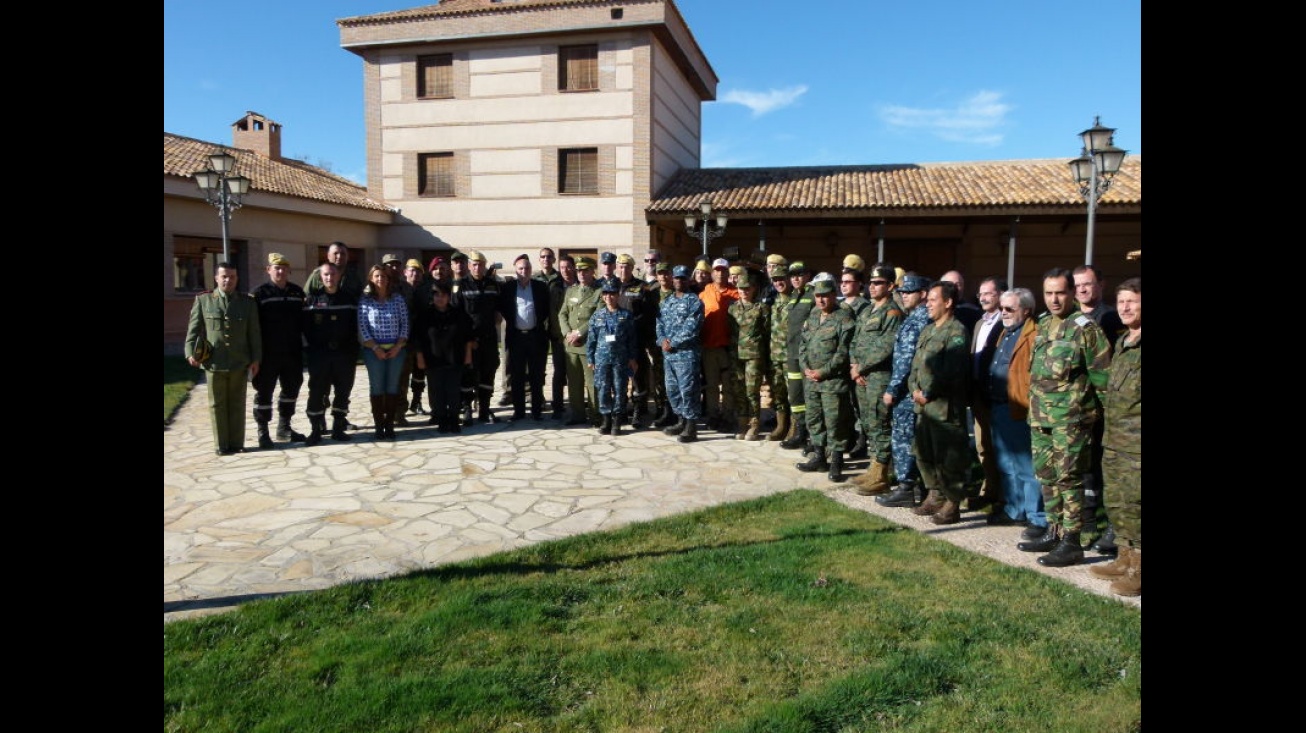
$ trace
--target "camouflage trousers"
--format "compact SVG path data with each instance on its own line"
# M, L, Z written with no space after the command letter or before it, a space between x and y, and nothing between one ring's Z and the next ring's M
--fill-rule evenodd
M767 382L770 387L772 406L776 413L789 410L790 406L786 373L786 362L784 358L772 359L769 366L770 370L767 376Z
M882 396L891 374L887 372L872 372L866 376L867 384L863 386L855 386L861 406L860 413L862 432L867 437L868 455L878 463L889 464L891 454L892 409L883 403Z
M971 464L968 432L965 426L934 419L921 414L916 424L913 447L919 471L926 489L940 491L946 499L959 503L966 497L966 481Z
M719 418L735 407L739 399L739 384L736 378L734 365L735 359L731 357L730 350L725 347L715 347L702 349L702 360L704 395L704 412L709 419Z
M755 418L760 417L760 404L761 390L766 372L766 358L754 358L752 359L737 359L735 366L735 380L743 387L736 392L736 400L734 404L736 416L742 418Z
M630 365L624 362L611 362L607 363L596 363L593 370L593 379L598 398L599 412L604 415L622 415L625 411L627 396L627 389L633 375Z
M1084 476L1090 465L1091 423L1050 427L1031 426L1031 448L1035 474L1040 482L1049 526L1059 526L1066 532L1081 532L1083 528Z
M700 354L695 351L679 351L665 356L664 362L665 386L668 401L673 412L679 417L696 421L700 416L701 394L701 369Z
M1108 514L1115 529L1117 544L1141 550L1141 453L1131 453L1105 448L1102 463L1105 486L1105 501Z
M914 484L920 477L913 449L916 419L913 402L909 399L904 399L891 407L891 424L890 447L894 467L899 483L909 482Z
M835 391L828 388L828 381L819 384L809 379L804 381L805 397L805 420L812 445L818 448L825 448L827 456L846 450L850 441L853 424L852 390Z

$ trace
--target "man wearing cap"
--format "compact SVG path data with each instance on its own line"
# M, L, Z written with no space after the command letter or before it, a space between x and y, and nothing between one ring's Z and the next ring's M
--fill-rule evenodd
M906 386L920 333L929 321L928 309L921 307L928 290L929 280L913 272L904 273L902 286L899 290L904 316L895 338L890 377L881 396L882 403L892 409L891 422L890 448L898 485L891 494L876 496L876 502L887 507L914 507L919 479L919 472L913 450L916 419L914 405Z
M653 428L665 428L677 422L676 414L672 411L666 389L665 366L665 355L656 336L657 317L655 317L652 347L648 352L650 365L649 380L649 390L653 397L655 406ZM674 288L671 263L658 261L653 267L656 284L649 288L650 297L658 304L659 314L662 301L674 294Z
M759 435L761 408L761 391L770 351L769 343L770 333L771 307L757 299L758 284L751 272L744 271L735 281L741 298L727 307L731 343L736 344L735 365L735 379L741 385L734 408L737 418L736 439L753 441L765 439L766 435Z
M340 279L339 288L360 297L364 287L361 275L350 264L350 252L348 247L343 241L333 241L328 247L326 260L336 265L340 273ZM315 267L308 277L303 288L307 294L314 294L322 291L324 287L319 271Z
M599 260L599 266L596 279L597 285L601 288L604 283L610 280L620 281L616 274L617 256L611 251L601 253Z
M705 414L708 427L722 432L733 431L735 426L729 415L739 400L738 387L735 378L735 345L730 339L728 307L739 298L738 290L728 282L730 263L722 257L712 262L712 281L698 294L704 305L704 322L702 330L705 397Z
M772 408L776 418L775 428L766 436L767 440L777 442L783 440L790 429L790 408L786 371L786 348L788 316L791 304L792 288L789 278L787 264L778 263L768 265L772 291L774 295L771 305L771 331L769 337L769 360L766 377L769 387Z
M631 313L635 323L637 350L633 355L636 365L630 381L631 395L627 414L618 414L617 419L627 419L634 431L647 427L644 422L648 411L649 392L655 391L651 382L651 359L648 352L656 349L656 324L658 300L656 294L640 279L634 276L634 257L624 253L617 258L616 277L620 293L620 306ZM660 385L656 392L662 392Z
M410 290L408 298L410 323L414 321L418 311L425 307L422 298L430 295L426 280L425 271L420 261L416 259L408 259L404 269L404 279ZM416 359L417 349L408 349L405 358L405 370L410 378L405 380L401 374L400 392L401 397L411 382L412 399L407 408L408 413L422 414L426 412L422 406L422 397L426 387L426 374L424 369L416 368Z
M895 276L892 266L881 263L871 268L869 286L869 306L861 310L855 319L855 330L850 351L850 372L861 409L861 427L866 439L870 465L868 470L853 480L858 494L870 496L888 493L890 484L887 472L891 454L891 408L883 402L882 397L891 375L894 344L904 313L894 300L891 292Z
M306 298L304 289L289 281L290 262L283 254L273 252L268 255L267 271L269 280L251 292L258 306L262 343L262 357L259 373L253 380L255 395L253 414L257 425L259 446L262 450L276 447L268 431L273 412L273 395L279 381L281 389L277 404L278 423L276 433L276 440L304 442L307 436L292 429L290 423L304 379L302 347L302 313Z
M672 271L673 293L662 300L656 327L656 338L664 356L665 383L668 400L678 422L663 429L665 434L678 436L678 441L686 443L696 441L701 395L700 391L703 312L703 302L692 292L691 271L686 265L676 265Z
M558 312L559 327L564 336L566 356L568 393L571 415L565 425L577 425L588 421L595 427L599 427L601 423L592 370L588 369L586 344L591 315L601 306L600 292L596 284L594 272L595 264L591 258L582 256L576 258L577 283L568 287L564 294L564 301Z
M258 306L252 296L237 292L238 273L234 265L221 261L215 268L216 289L196 296L189 318L184 353L190 365L206 370L209 387L209 403L216 453L221 456L244 452L246 375L257 378L262 356L262 342Z
M690 283L692 292L699 295L712 279L712 268L711 261L707 259L698 259L692 272Z
M620 306L622 290L616 279L609 279L601 285L601 298L604 305L591 315L586 343L587 367L592 372L602 421L599 430L600 434L620 435L629 379L636 366L635 355L639 348L634 317L631 312Z
M349 441L350 437L346 432L350 398L356 376L356 366L359 355L358 326L359 295L342 289L340 269L333 262L325 262L318 268L323 290L307 296L303 313L302 327L306 344L305 354L307 365L309 394L306 410L312 429L306 441L307 446L319 444L326 429L326 410L330 407L333 419L331 437L335 441Z
M809 283L812 274L803 261L797 260L790 264L788 269L792 291L787 302L785 320L787 329L785 342L786 366L786 382L792 420L789 434L781 443L782 448L791 450L805 448L809 439L808 429L806 421L805 382L799 360L802 338L802 327L815 304Z
M773 306L778 292L771 277L777 265L784 265L787 271L788 260L781 255L771 254L766 256L762 273L757 273L765 282L760 286L759 295L759 300Z
M565 417L565 407L564 388L566 384L566 371L565 346L557 314L563 304L568 283L564 280L560 267L562 263L557 261L554 250L548 247L542 247L537 254L541 266L533 272L532 278L545 284L548 290L551 313L549 321L549 351L552 367L551 390L551 405L554 419L561 420ZM574 262L569 258L567 262L569 266L574 266Z
M494 380L501 362L498 341L498 325L502 320L500 309L501 288L498 280L488 274L486 255L474 249L465 254L470 275L454 283L454 291L464 304L473 322L473 331L477 345L473 352L474 359L472 388L464 387L465 422L470 425L473 395L479 408L478 418L483 422L492 424L498 421L491 411L490 402L494 387Z
M512 421L524 420L526 413L526 388L529 383L531 398L531 415L534 420L542 420L545 405L544 386L550 328L549 323L553 316L548 284L532 277L532 267L528 254L522 253L514 261L515 280L503 288L500 301L500 311L505 324L505 344L508 356L508 370L513 411Z
M865 296L866 289L864 283L864 262L860 256L851 254L844 258L838 281L839 303L841 308L848 309L855 323L857 318L869 303ZM862 404L860 391L854 383L853 396L851 401L854 415L855 440L849 450L849 458L857 460L867 458L868 452L867 437L862 429L863 417L868 408Z
M828 469L828 479L834 482L842 482L843 452L847 447L851 431L852 413L848 350L854 327L850 312L839 307L835 297L835 287L833 281L822 281L815 284L813 291L815 306L803 325L803 339L800 349L799 364L805 380L806 400L806 419L813 448L806 462L795 465L802 472L814 472Z

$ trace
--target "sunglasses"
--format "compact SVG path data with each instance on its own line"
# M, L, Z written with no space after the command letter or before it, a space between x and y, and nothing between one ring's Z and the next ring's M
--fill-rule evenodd
M868 283L873 286L886 286L892 284L888 281L882 280L872 280Z
M1014 313L1019 309L1015 307L1011 307L1003 306L999 309L1005 313Z

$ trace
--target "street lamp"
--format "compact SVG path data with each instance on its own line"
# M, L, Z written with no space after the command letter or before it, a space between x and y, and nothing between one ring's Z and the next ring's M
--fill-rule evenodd
M241 198L248 193L251 180L243 176L231 176L237 161L234 156L224 151L209 155L209 169L193 174L198 186L204 194L207 201L218 209L222 225L223 258L225 262L230 262L229 244L229 224L231 213L242 206Z
M713 215L713 208L710 200L703 200L699 206L700 211L698 215L691 214L684 217L685 224L687 233L702 240L702 254L707 255L709 241L724 234L728 218L725 214L719 213L715 215L715 227L712 223ZM696 227L700 220L702 224Z
M1080 133L1083 143L1082 155L1069 163L1074 178L1087 205L1088 216L1087 223L1085 264L1092 265L1095 216L1098 201L1109 188L1127 152L1113 145L1114 128L1108 128L1100 125L1100 117L1095 116L1095 126Z

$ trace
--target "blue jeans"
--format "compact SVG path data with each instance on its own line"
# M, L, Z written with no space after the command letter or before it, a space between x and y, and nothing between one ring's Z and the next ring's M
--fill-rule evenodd
M399 394L399 386L400 376L404 368L406 347L396 357L383 360L377 357L373 350L364 349L363 354L364 363L368 373L369 381L369 394L375 396L390 394L395 395Z
M998 468L1001 475L1006 504L1004 509L1010 518L1019 521L1026 520L1035 526L1047 526L1040 483L1034 474L1030 430L1028 423L1023 420L1014 420L1011 416L1008 403L991 404L991 424Z

